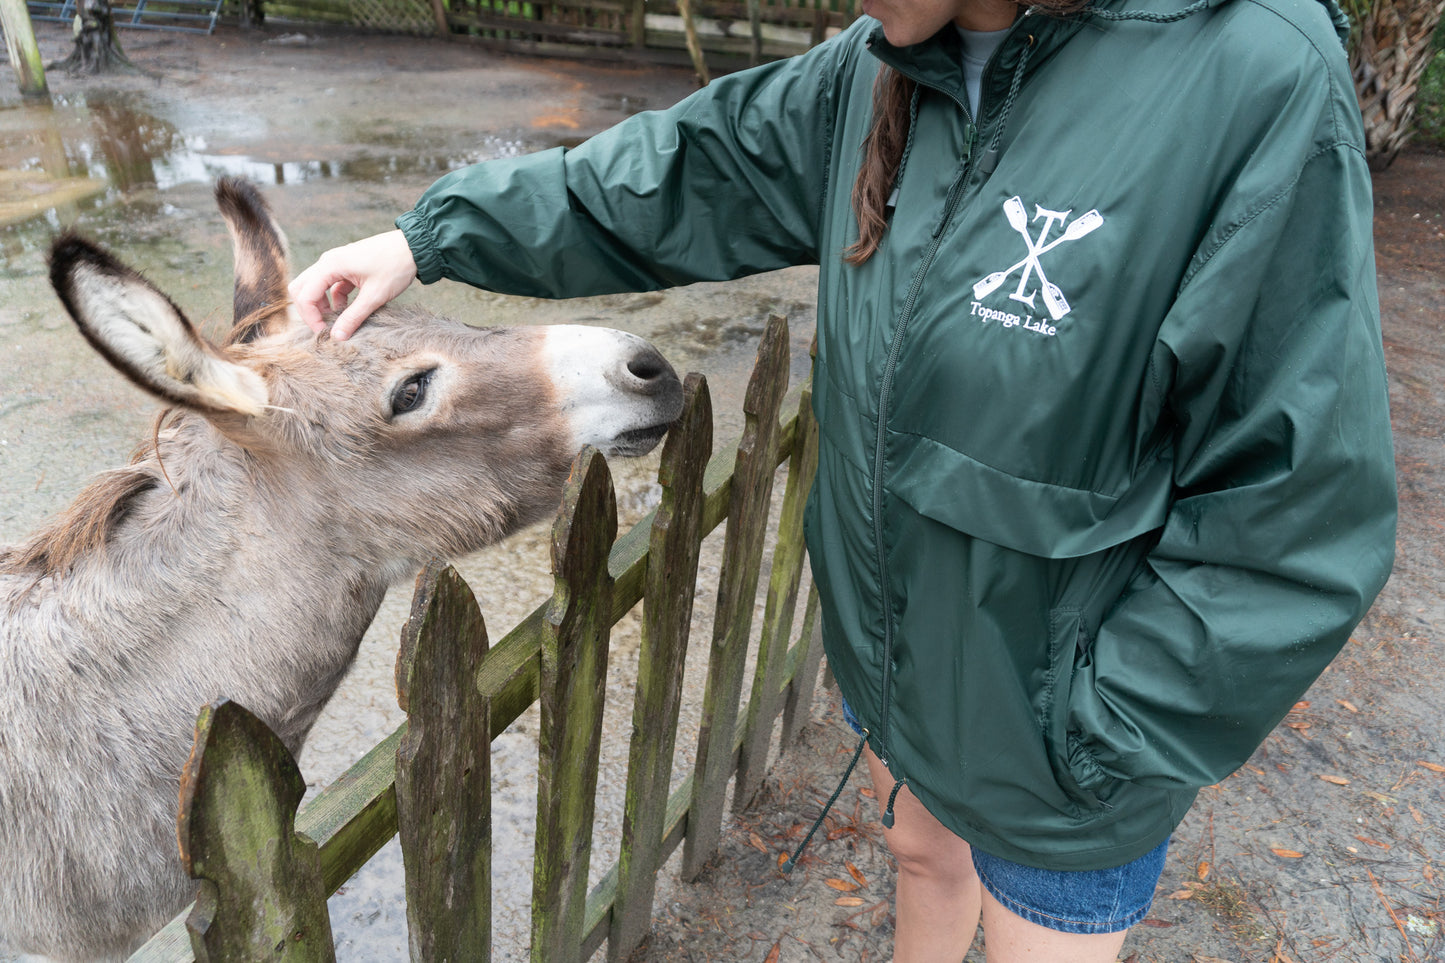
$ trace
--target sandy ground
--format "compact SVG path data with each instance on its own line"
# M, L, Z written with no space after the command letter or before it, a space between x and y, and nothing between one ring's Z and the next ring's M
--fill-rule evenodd
M500 57L457 45L275 28L256 35L223 29L212 37L125 33L126 50L154 76L90 82L51 76L57 107L47 129L79 124L122 132L91 141L112 174L136 155L165 154L167 164L133 165L140 180L44 220L0 228L0 539L12 540L66 501L89 475L122 459L153 410L77 347L41 280L44 238L71 219L118 248L143 250L147 273L197 316L222 316L228 295L229 254L205 184L218 173L245 173L268 185L301 263L332 245L384 228L438 172L471 160L569 143L637 109L669 104L692 88L688 73ZM1402 514L1396 575L1346 650L1244 770L1206 791L1177 833L1155 908L1126 944L1122 959L1138 961L1425 961L1445 958L1439 854L1445 853L1445 653L1442 649L1442 431L1445 427L1445 351L1439 342L1445 309L1445 155L1409 152L1377 180L1380 279L1401 482ZM777 762L763 791L729 823L722 852L699 882L664 884L645 961L889 959L893 868L880 843L876 804L855 775L801 867L787 879L777 872L778 855L796 843L841 773L853 746L828 693L800 742ZM728 286L702 285L663 295L551 305L437 285L422 294L428 305L467 318L589 321L633 329L657 341L682 370L702 370L712 383L720 439L734 434L742 381L761 319L776 310L794 317L795 368L801 365L813 318L808 273L784 272ZM404 598L383 612L356 671L302 758L309 781L321 783L400 719L375 681L389 674ZM402 959L405 932L391 893L395 870L383 869L347 884L353 902L333 905L343 960ZM546 577L542 533L530 532L474 563L479 573L509 572L479 592L490 627L500 630L529 609ZM12 172L45 169L45 125L8 90L0 92L0 165ZM645 512L651 496L645 462L618 481L624 514ZM499 959L522 959L524 892L499 927ZM38 26L47 62L66 52L65 28ZM143 110L154 121L139 138L123 112ZM516 747L499 746L525 770L526 726ZM525 783L511 801L520 824L528 804Z

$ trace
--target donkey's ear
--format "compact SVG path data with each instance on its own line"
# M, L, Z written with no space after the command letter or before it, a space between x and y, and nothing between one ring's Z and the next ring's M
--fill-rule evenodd
M57 238L50 252L50 277L55 290L85 337L99 353L137 385L169 401L215 413L261 414L269 401L267 386L258 374L225 358L217 348L202 338L178 308L148 281L101 249L70 233Z
M280 332L298 321L289 309L289 255L287 241L255 186L243 179L227 177L218 181L215 191L216 199L233 241L235 269L234 304L234 326L226 343L244 343L266 334Z

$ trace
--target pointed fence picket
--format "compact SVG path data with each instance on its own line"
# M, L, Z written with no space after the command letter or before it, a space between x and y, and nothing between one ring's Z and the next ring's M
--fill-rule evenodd
M183 783L180 841L187 868L200 881L199 899L136 953L131 961L334 960L326 899L397 833L402 845L412 960L487 960L491 951L491 741L535 702L541 707L531 949L533 961L572 963L590 958L606 942L608 961L625 961L649 931L658 872L678 845L684 844L683 876L693 877L718 849L728 780L735 778L734 806L745 805L760 783L778 715L785 748L807 715L820 664L816 596L810 593L798 637L791 634L803 573L802 510L818 455L807 386L783 406L789 367L787 322L774 316L766 329L744 403L746 426L737 447L712 455L712 410L705 380L697 374L686 379L684 411L664 446L659 474L662 496L658 510L620 538L607 462L592 448L577 456L553 533L554 595L492 647L471 590L452 568L435 561L421 573L397 660L398 695L409 720L300 810L302 784L294 762L276 737L242 707L225 701L203 709ZM588 891L610 629L641 599L644 605L622 832L617 860ZM694 770L669 793L701 541L726 518L727 525L701 727ZM785 461L787 472L749 697L739 712L768 527L774 474Z

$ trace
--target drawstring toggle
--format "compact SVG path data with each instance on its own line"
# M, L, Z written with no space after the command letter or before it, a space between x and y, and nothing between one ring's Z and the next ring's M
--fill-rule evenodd
M898 779L895 784L889 796L881 821L884 828L892 828L895 821L894 807L896 799L900 791L906 784L906 779Z

